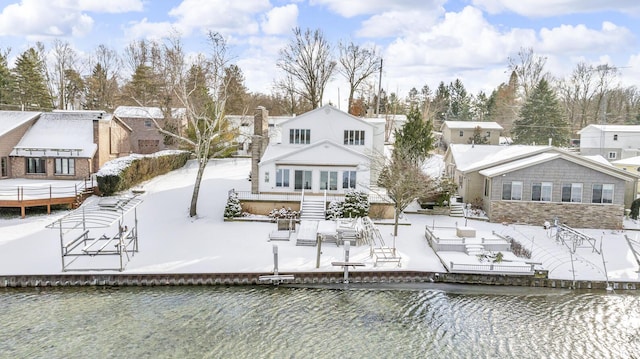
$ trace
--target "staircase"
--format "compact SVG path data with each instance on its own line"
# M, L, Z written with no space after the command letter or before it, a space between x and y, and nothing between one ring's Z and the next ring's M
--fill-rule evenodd
M325 220L325 202L324 197L316 196L305 196L303 201L301 205L300 218L302 220Z
M451 203L450 204L450 217L463 217L465 216L464 211L464 203L453 202Z
M465 247L465 251L467 255L474 256L480 255L485 252L484 251L484 246L481 244L467 244Z

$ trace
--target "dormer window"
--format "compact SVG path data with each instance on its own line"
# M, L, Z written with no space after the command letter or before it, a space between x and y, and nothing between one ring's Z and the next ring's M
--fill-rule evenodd
M344 145L364 145L365 143L365 131L363 130L345 130L344 133Z
M289 139L289 143L292 144L310 144L310 129L290 129Z

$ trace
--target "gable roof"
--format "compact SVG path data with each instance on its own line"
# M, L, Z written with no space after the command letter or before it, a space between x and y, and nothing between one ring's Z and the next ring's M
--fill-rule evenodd
M260 162L260 165L285 159L294 155L307 154L312 153L321 147L322 152L317 153L317 156L311 156L299 164L328 165L337 166L351 164L350 162L340 161L350 157L356 156L364 161L370 160L367 156L357 151L331 141L326 139L314 143L310 145L300 145L278 144L268 146ZM328 149L336 150L344 153L348 156L338 158L325 155Z
M486 121L488 122L478 121L444 121L441 127L441 131L446 127L450 129L475 129L477 126L484 130L503 130L503 127L496 122Z
M61 112L53 112L51 113L42 113L36 123L27 131L23 137L10 153L10 156L36 156L59 157L73 157L92 158L98 147L94 142L93 134L93 118L76 113L72 114Z
M631 157L611 162L613 164L619 165L623 165L640 166L640 156L634 156L636 157Z
M617 178L627 181L631 181L640 178L640 176L617 168L609 164L604 164L596 160L574 154L557 148L557 152L549 152L536 154L532 156L516 160L496 166L487 168L478 172L485 177L494 177L525 168L551 161L557 159L563 159L568 161Z
M15 129L25 123L33 119L38 117L41 113L40 112L24 111L0 111L0 136L1 136Z
M625 132L640 133L640 125L601 125L591 124L582 129L578 131L578 134L582 134L584 131L588 131L588 129L595 129L599 131L608 132Z
M505 163L518 159L528 157L540 153L551 151L553 147L547 146L511 145L512 146L489 145L451 144L448 149L455 163L457 170L464 172L475 171Z
M114 116L122 118L145 118L163 119L164 117L163 113L161 108L157 107L131 106L118 106L114 112ZM174 108L171 110L173 118L181 117L185 116L186 108Z
M288 125L297 121L310 117L319 116L317 115L334 117L337 116L347 118L353 120L358 121L371 127L376 126L370 122L358 117L352 115L346 112L340 110L329 104L323 106L307 112L284 121L280 123L281 126Z

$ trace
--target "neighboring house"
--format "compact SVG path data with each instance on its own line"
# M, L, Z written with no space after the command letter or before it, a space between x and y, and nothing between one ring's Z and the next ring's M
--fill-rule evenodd
M0 111L0 178L5 178L12 177L12 173L10 164L9 155L15 146L22 138L27 130L33 125L40 115L40 112L6 111Z
M500 144L500 135L504 128L495 122L462 121L444 121L441 127L440 131L442 134L442 144L446 147L452 144L470 144L478 128L480 131L479 135L486 140L487 144L494 145Z
M163 111L157 107L119 106L114 112L114 116L126 124L131 128L130 143L132 153L148 154L167 149L177 149L178 145L177 141L159 132L154 122L154 119L161 128L172 128L176 133L181 134L186 127L185 108L180 108L172 109L172 113L170 118L165 118Z
M10 162L12 177L17 178L67 179L82 179L97 171L103 164L112 159L130 153L129 142L129 136L131 129L123 123L102 111L55 111L48 113L42 113L36 122L29 128L21 139L13 148L10 154Z
M224 118L229 122L229 129L237 131L237 136L233 144L237 147L236 154L238 156L248 156L251 152L251 143L254 127L254 116L250 115L228 115ZM270 142L275 143L280 142L281 137L279 124L294 117L295 116L268 116L268 130Z
M610 161L634 157L640 155L640 125L597 125L593 124L587 126L578 132L580 136L580 155L600 155Z
M481 206L487 214L491 222L525 223L542 225L545 221L553 222L556 218L561 222L573 227L590 228L622 228L624 209L629 207L634 198L640 176L561 149L549 146L478 146L457 144L449 147L445 158L447 175L454 179L465 202Z
M619 160L611 162L612 165L623 170L636 174L640 175L640 156L635 156L637 157L632 157ZM637 193L640 194L640 183L637 189Z
M283 122L279 125L282 136L281 143L272 143L266 146L257 166L258 173L251 178L259 193L305 192L342 194L351 189L369 191L376 177L372 172L371 156L382 155L384 144L384 119L369 120L352 116L330 105L326 105ZM254 133L265 133L264 127L268 121L257 121L264 124L255 128Z

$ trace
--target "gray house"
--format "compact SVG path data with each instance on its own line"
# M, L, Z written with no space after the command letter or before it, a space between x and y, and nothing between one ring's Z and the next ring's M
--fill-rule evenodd
M488 146L452 145L445 156L447 164L447 174L456 180L459 186L459 191L465 202L474 204L483 208L492 222L525 223L542 225L546 221L552 222L556 218L561 222L573 227L592 228L622 228L624 209L629 207L635 196L635 190L640 179L639 175L550 146Z

